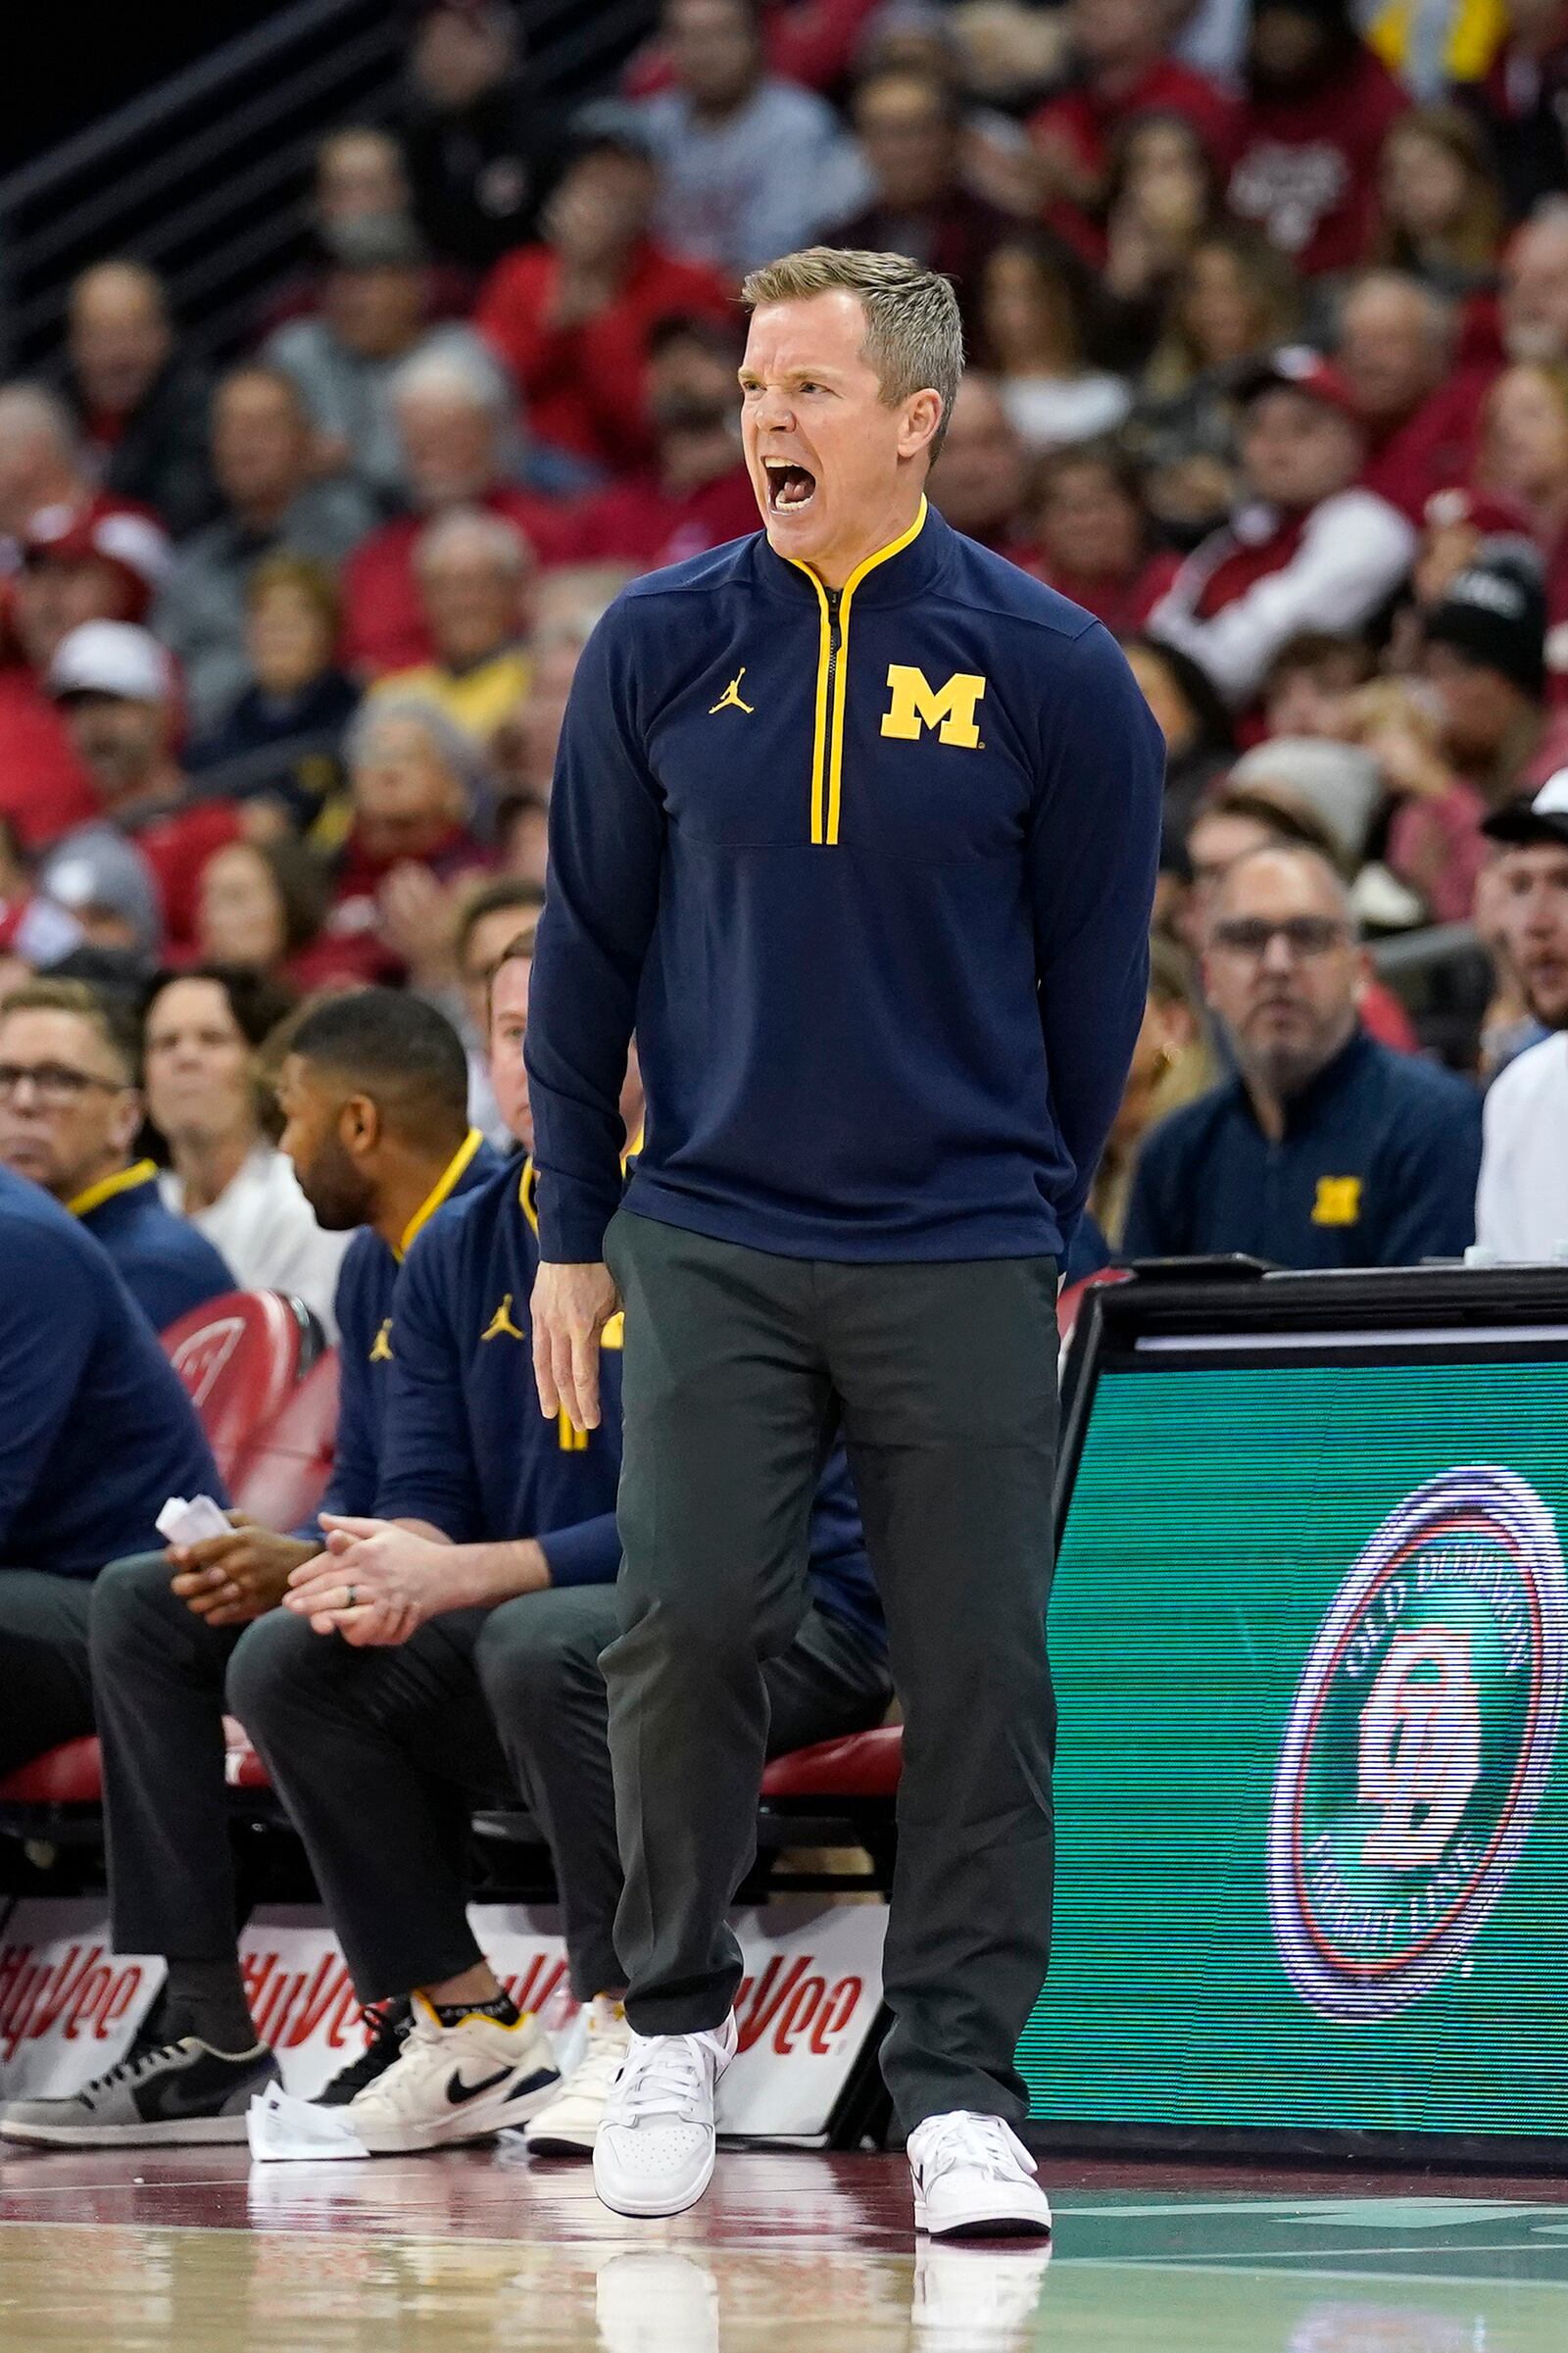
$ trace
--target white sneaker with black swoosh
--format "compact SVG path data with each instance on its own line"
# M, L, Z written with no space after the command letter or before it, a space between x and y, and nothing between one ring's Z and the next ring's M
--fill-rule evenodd
M1037 2181L1035 2160L1003 2119L993 2115L959 2111L924 2119L908 2135L906 2150L913 2181L915 2230L934 2239L1006 2235L1050 2236L1053 2221L1048 2197Z
M364 2147L373 2155L415 2152L487 2137L523 2123L558 2092L561 2081L548 2036L529 2012L510 2026L473 2011L445 2026L430 2004L417 1993L413 1997L414 2021L395 2063L357 2095L341 2113Z

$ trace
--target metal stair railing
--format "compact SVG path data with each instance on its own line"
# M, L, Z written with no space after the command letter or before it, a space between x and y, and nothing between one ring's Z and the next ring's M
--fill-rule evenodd
M111 253L142 259L161 270L181 324L196 347L218 354L244 340L269 290L306 254L312 157L322 134L345 122L375 122L391 113L403 69L403 25L388 0L298 0L0 181L0 230L8 294L11 368L34 367L58 342L67 289L76 271ZM520 0L532 77L548 89L584 89L612 75L650 21L650 0Z
M228 294L242 303L287 263L304 230L304 180L313 140L338 120L373 120L390 104L401 63L398 21L384 0L297 0L0 182L0 213L11 296L12 364L33 363L58 334L66 288L77 270L110 252L145 259L165 270L174 309L204 342ZM242 189L249 216L238 220L229 190Z

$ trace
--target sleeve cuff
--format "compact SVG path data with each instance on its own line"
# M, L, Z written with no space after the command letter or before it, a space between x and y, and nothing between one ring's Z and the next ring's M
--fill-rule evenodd
M536 1537L549 1566L552 1584L558 1587L613 1583L618 1573L621 1549L614 1513L606 1514Z
M621 1201L619 1180L601 1197L598 1186L591 1187L541 1170L536 1196L540 1258L547 1263L594 1263L603 1260L605 1233Z
M373 1511L364 1516L389 1521L416 1520L441 1530L454 1545L482 1542L481 1533L473 1527L469 1509L458 1498L434 1496L430 1492L393 1483L378 1487Z

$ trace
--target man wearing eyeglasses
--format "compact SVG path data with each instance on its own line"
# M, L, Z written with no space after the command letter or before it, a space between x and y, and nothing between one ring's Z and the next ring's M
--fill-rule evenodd
M1368 971L1342 879L1320 853L1283 844L1250 852L1226 870L1210 911L1201 959L1205 995L1233 1049L1236 1075L1157 1125L1146 1141L1135 1178L1124 1247L1129 1259L1244 1251L1295 1269L1396 1265L1460 1255L1474 1238L1473 1205L1481 1144L1481 1099L1466 1082L1427 1061L1379 1045L1359 1025L1356 995Z
M163 1331L190 1309L234 1287L228 1267L209 1240L163 1205L153 1162L130 1157L142 1111L137 1076L137 1035L105 1000L79 982L38 980L0 1000L0 1164L42 1187L84 1225L113 1259L133 1299L157 1330Z

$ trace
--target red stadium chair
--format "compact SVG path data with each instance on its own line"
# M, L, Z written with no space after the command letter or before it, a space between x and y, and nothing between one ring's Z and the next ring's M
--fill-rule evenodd
M762 1783L763 1801L808 1800L833 1805L864 1799L889 1800L896 1796L902 1766L902 1726L892 1725L822 1742L777 1757L766 1768Z
M903 1726L885 1725L776 1757L764 1770L758 1829L760 1865L743 1902L761 1901L768 1892L886 1892L891 1884L895 1841L895 1805L902 1765ZM551 1901L554 1884L527 1860L540 1849L540 1831L526 1810L505 1805L479 1810L472 1823L482 1842L513 1849L511 1862L494 1866L508 1884L508 1900ZM825 1872L812 1864L809 1853L820 1848L862 1851L868 1864ZM809 1850L802 1860L779 1862L791 1850Z
M1105 1266L1062 1291L1057 1299L1057 1318L1059 1342L1064 1348L1071 1338L1086 1296L1093 1290L1128 1280L1131 1269L1115 1266Z
M224 1479L238 1505L266 1524L294 1527L315 1511L330 1475L338 1399L336 1353L321 1355L315 1321L291 1299L271 1293L234 1293L205 1303L163 1334L164 1345L197 1407ZM0 1810L17 1809L20 1827L38 1836L71 1821L70 1809L98 1807L102 1794L99 1742L90 1736L60 1744L0 1778ZM237 1724L229 1723L227 1780L238 1790L266 1790L270 1786L264 1768Z
M83 1737L62 1743L18 1767L0 1779L0 1804L47 1808L97 1804L101 1796L100 1744L95 1737Z
M58 1745L0 1778L0 1808L48 1810L100 1806L102 1799L101 1748L96 1737L84 1737ZM266 1790L271 1788L265 1767L236 1719L225 1717L225 1780L230 1788L243 1790Z
M212 1299L180 1319L162 1335L165 1348L185 1385L211 1444L220 1475L231 1490L241 1481L253 1450L321 1348L318 1326L298 1302L271 1292L233 1292Z
M265 1526L284 1530L300 1526L314 1515L327 1487L333 1463L339 1394L339 1359L330 1349L307 1373L246 1455L231 1488L234 1505Z
M225 1781L232 1789L267 1790L271 1787L265 1765L253 1746L242 1725L232 1716L224 1716L225 1752Z
M896 1801L902 1769L903 1726L883 1725L859 1734L825 1741L775 1758L764 1771L758 1830L760 1877L767 1893L865 1890L886 1893L891 1886L896 1846ZM857 1850L866 1859L854 1869L845 1860L826 1873L813 1857L819 1849Z

